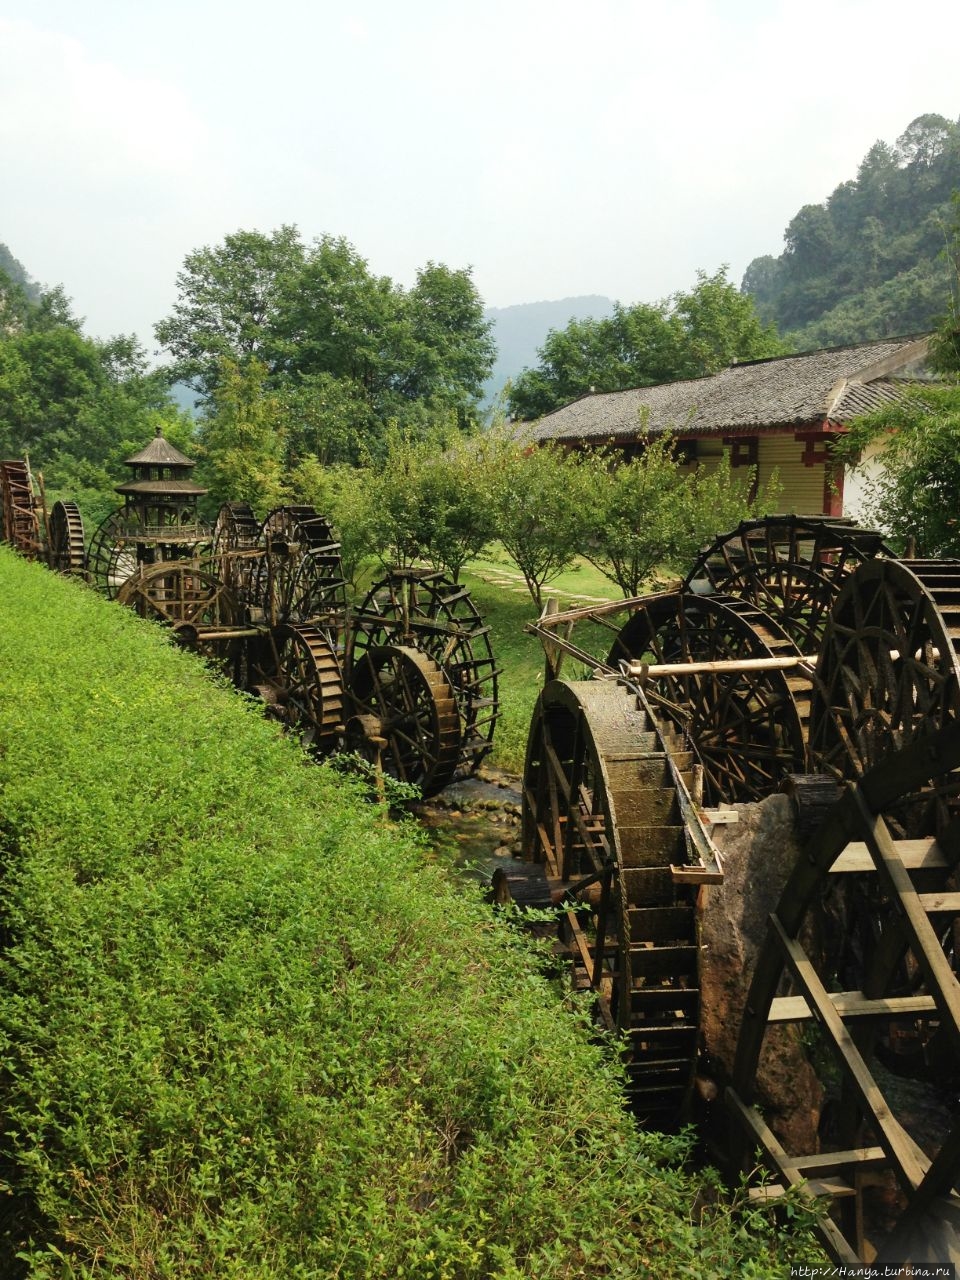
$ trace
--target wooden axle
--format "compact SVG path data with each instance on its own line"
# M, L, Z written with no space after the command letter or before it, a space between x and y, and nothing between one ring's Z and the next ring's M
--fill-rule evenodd
M633 662L626 664L626 675L642 684L652 678L731 672L732 673L768 670L795 669L799 675L812 679L816 659L799 655L792 656L733 659L672 663L651 663Z

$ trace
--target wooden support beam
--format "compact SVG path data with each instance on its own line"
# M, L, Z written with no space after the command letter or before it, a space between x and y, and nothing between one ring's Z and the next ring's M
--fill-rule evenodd
M864 1111L872 1123L881 1144L887 1152L903 1186L912 1190L921 1185L931 1163L892 1113L881 1091L815 969L799 942L787 935L776 914L770 917L771 928L778 941L787 965L819 1023L823 1028L861 1102Z

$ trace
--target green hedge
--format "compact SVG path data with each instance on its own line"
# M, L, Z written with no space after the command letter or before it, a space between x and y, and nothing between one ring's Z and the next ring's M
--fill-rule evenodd
M526 943L425 862L415 831L393 825L327 769L306 763L299 750L155 627L0 548L0 1191L0 1273L47 1277L283 1278L775 1274L778 1236L758 1215L712 1214L705 1228L690 1210L701 1184L669 1163L677 1145L636 1134L620 1108L616 1073L591 1042L586 1025L532 969Z

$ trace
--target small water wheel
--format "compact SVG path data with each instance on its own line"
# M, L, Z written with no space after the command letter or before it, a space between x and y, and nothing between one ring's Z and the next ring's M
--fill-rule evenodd
M350 727L350 744L381 764L389 776L419 786L425 796L435 794L452 780L460 757L461 727L453 690L441 667L424 652L401 644L367 647L352 665L349 684L353 715Z
M441 668L454 694L461 730L458 767L465 772L476 768L491 748L498 711L498 670L489 639L490 632L466 587L454 583L435 571L418 569L396 569L372 587L354 615L349 664L351 669L361 665L368 650L394 644L419 650Z
M346 590L338 544L327 521L307 505L277 508L267 516L260 528L257 541L260 553L250 579L250 597L254 620L262 620L269 626L306 623L324 627L332 634L342 631L346 614Z
M292 624L277 628L270 638L275 654L268 673L254 673L254 690L263 699L269 715L299 735L304 745L325 752L335 749L344 732L345 696L343 677L337 653L327 633L318 627Z
M49 565L56 571L67 574L83 574L86 566L85 539L83 522L79 508L74 501L57 501L51 509L49 521Z

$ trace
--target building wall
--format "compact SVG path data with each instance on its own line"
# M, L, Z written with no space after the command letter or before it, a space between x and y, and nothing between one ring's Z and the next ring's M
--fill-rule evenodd
M825 487L826 467L822 461L807 467L802 460L805 444L796 440L793 431L779 435L760 436L758 440L757 457L758 482L762 486L768 484L775 470L779 478L780 497L776 505L778 510L806 515L816 515L825 513ZM697 465L710 469L716 466L722 454L729 451L719 435L701 437L697 442Z
M825 489L826 467L822 462L807 466L801 460L805 446L791 434L761 437L759 441L758 471L761 484L768 483L774 471L778 472L781 497L777 504L780 510L805 515L816 515L825 513Z
M880 455L883 448L882 443L873 442L866 449L856 470L847 469L845 473L843 515L852 517L862 524L867 525L873 524L865 509L866 489L881 469Z

